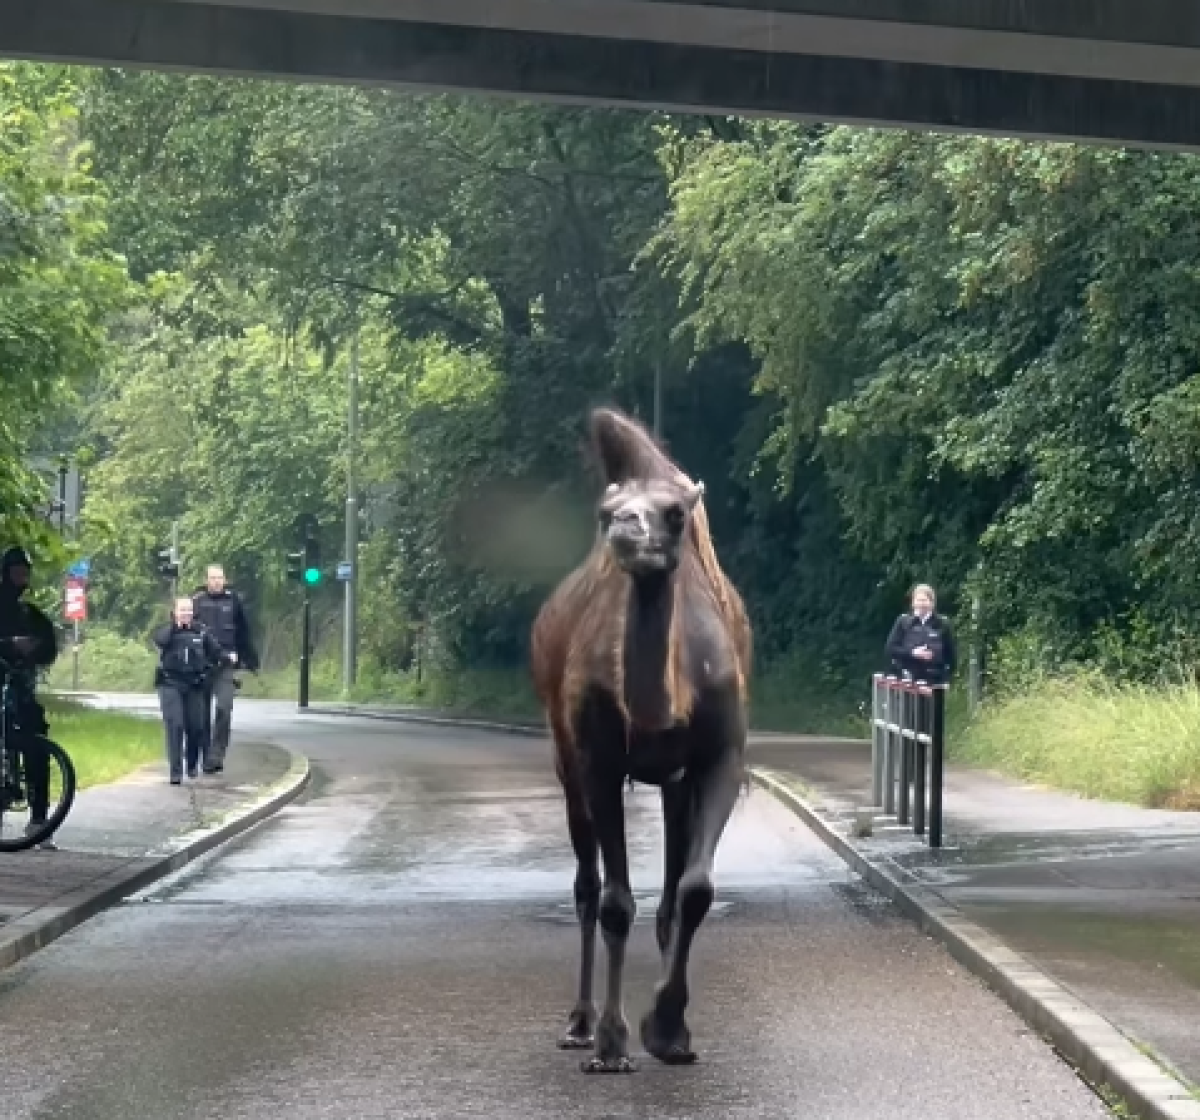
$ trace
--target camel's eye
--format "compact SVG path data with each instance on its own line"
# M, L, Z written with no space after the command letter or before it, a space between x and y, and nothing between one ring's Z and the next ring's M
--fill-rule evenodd
M613 518L613 511L607 507L603 507L599 509L598 518L601 530L606 532L611 525Z
M664 510L663 516L665 524L670 531L677 534L681 532L686 521L686 513L681 504L672 504Z

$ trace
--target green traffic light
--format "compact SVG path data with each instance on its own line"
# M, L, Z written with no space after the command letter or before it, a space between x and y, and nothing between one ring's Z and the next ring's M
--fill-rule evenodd
M304 575L304 579L307 584L312 585L319 583L321 576L320 570L314 567L305 568Z

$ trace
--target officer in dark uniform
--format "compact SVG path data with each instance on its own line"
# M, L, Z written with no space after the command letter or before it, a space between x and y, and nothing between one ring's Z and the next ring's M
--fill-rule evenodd
M33 564L24 549L15 546L0 556L0 654L13 668L12 686L16 695L16 733L34 737L24 741L26 774L30 815L26 830L29 834L44 827L49 808L49 760L45 751L38 749L39 737L47 735L49 729L44 710L35 697L37 671L53 664L57 656L57 641L53 624L43 611L22 600L30 585ZM53 851L57 846L48 837L38 847Z
M209 692L210 678L223 659L222 649L205 627L195 619L192 599L184 597L177 600L171 621L154 631L153 640L160 651L160 662L154 677L165 726L166 746L171 785L179 785L182 781L185 750L188 778L196 779L201 762L208 760L208 730L205 709Z
M247 616L240 596L227 586L223 567L211 564L207 570L206 586L195 593L193 600L196 618L209 630L226 655L210 681L210 694L205 708L210 732L210 752L205 763L206 773L222 772L230 740L233 701L238 682L236 674L240 668L257 673L258 657L252 642ZM215 699L215 718L212 710Z
M913 590L911 612L900 615L893 626L886 645L886 655L891 666L902 675L931 684L947 684L956 668L957 656L956 643L948 620L936 612L936 598L933 588L926 584L919 584Z

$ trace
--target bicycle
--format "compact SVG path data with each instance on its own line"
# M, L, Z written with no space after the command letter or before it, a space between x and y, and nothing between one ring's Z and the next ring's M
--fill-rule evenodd
M0 854L26 850L45 842L60 828L72 806L76 791L76 773L70 757L62 747L45 736L25 733L17 725L17 690L12 686L17 666L0 655L0 769ZM47 768L47 797L49 810L44 825L30 832L30 802L29 759L39 753L45 753Z

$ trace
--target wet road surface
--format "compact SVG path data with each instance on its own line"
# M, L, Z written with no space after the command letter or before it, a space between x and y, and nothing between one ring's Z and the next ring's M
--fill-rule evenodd
M310 754L317 776L311 796L216 855L90 923L0 977L0 1114L7 1120L266 1120L484 1117L501 1120L661 1116L691 1120L762 1117L1062 1120L1108 1115L1098 1100L1011 1012L846 871L786 810L761 792L746 795L737 810L717 861L718 901L696 944L691 1023L701 1065L670 1069L643 1058L640 1074L589 1078L554 1044L573 999L578 945L570 899L573 868L545 743L480 732L293 715L287 706L241 703L236 733L288 743ZM657 973L652 924L660 873L660 829L654 792L640 789L630 797L631 859L640 912L629 952L627 1012L633 1024L648 1004Z
M1021 782L952 762L947 773L947 827L945 847L936 852L903 830L882 831L860 846L878 856L886 856L1056 980L1193 1085L1200 1083L1200 814L1097 801ZM753 741L752 757L759 764L801 780L811 801L828 817L849 823L854 807L870 801L871 763L868 743L823 741L796 737L760 737Z

